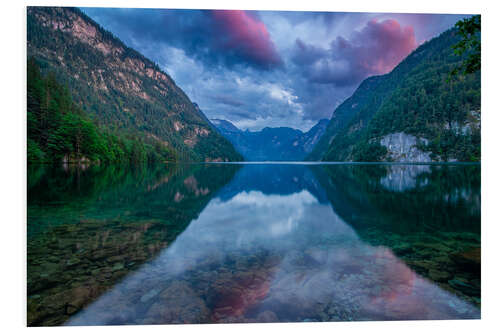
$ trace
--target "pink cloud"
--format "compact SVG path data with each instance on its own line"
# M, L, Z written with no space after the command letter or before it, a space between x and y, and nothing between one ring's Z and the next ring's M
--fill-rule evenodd
M211 13L217 27L217 33L220 35L215 38L216 47L225 49L228 53L232 53L236 56L244 58L248 61L263 67L272 67L282 65L282 60L276 50L266 26L254 16L242 10L214 10Z
M417 45L414 30L412 26L401 27L397 20L389 19L381 22L373 20L368 22L366 26L358 35L355 39L356 44L355 48L359 51L364 52L361 57L363 60L362 64L367 70L377 74L382 74L391 70L408 55L411 51L415 49Z
M319 83L331 83L341 86L355 84L369 76L384 74L390 71L417 47L414 30L411 26L402 27L396 20L389 19L380 22L373 20L369 21L360 31L354 32L350 39L339 36L331 42L329 49L322 49L305 43L301 40L297 40L293 59L302 69L305 74L311 81Z

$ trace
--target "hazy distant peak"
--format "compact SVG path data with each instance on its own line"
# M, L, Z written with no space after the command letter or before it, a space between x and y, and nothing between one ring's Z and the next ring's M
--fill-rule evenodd
M239 132L242 131L233 124L230 121L222 119L210 119L213 125L220 129L231 132Z

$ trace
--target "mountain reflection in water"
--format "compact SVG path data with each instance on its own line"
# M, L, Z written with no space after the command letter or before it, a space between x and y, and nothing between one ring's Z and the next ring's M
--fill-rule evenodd
M206 197L209 201L192 209L193 217L172 241L162 245L135 269L129 271L82 309L67 316L69 325L259 322L439 319L480 318L480 197L479 166L322 165L252 164L237 168L221 164L211 175L206 169L194 173L185 167L172 173L169 180L159 185L149 200L128 208L135 222L139 211L148 211L148 217L160 223L176 211L173 207L192 195L192 201L184 204L186 209L200 201L195 198ZM220 179L218 188L207 183L205 179L216 174L233 175ZM170 203L156 206L150 200L159 196ZM168 237L168 229L158 236L160 241ZM180 173L179 181L171 182Z

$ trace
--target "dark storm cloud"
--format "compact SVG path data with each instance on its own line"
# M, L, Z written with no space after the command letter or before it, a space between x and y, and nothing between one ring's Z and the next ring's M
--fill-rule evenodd
M210 44L227 56L231 57L236 61L245 61L259 67L267 69L283 65L281 57L277 52L266 27L256 16L240 10L215 10L207 12L215 24L213 29L214 37Z
M210 96L210 97L212 100L218 103L227 105L235 107L239 107L245 105L243 102L232 97L227 95L223 95L217 94L218 95Z
M266 27L259 19L256 13L234 10L197 10L137 9L87 8L84 10L105 26L114 26L123 33L127 34L127 39L148 41L154 44L166 43L171 46L181 48L188 55L211 65L220 64L227 66L242 65L267 70L282 66L283 62L274 45Z
M332 41L329 48L325 49L306 44L303 40L297 39L292 60L296 65L301 67L303 73L310 81L316 83L331 84L341 87L348 86L358 83L363 79L371 75L387 73L411 52L416 46L415 35L412 27L402 27L396 20L387 20L380 22L371 19L363 29L356 33L349 39L340 36Z
M352 93L366 76L388 72L420 43L437 35L450 27L463 16L448 15L372 13L333 13L325 12L176 10L154 9L84 8L84 12L129 45L160 65L201 109L210 118L220 118L230 120L243 129L257 130L266 126L288 126L306 130L322 118L329 118L336 107Z

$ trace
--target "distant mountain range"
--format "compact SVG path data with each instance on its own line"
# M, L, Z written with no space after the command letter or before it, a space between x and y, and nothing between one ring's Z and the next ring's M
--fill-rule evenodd
M260 131L252 132L247 130L242 131L229 121L221 119L211 119L212 124L216 127L219 132L232 143L238 152L242 154L246 161L300 161L304 159L306 155L310 153L325 131L328 124L328 119L322 119L318 123L305 133L297 129L286 127L280 127L274 128L266 127Z

